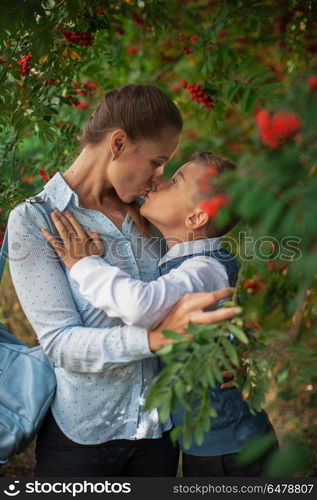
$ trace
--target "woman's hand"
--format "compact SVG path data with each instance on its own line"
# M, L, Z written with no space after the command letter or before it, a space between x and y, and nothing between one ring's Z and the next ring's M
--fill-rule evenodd
M233 288L226 288L221 290L210 292L206 292L188 293L180 300L177 303L166 317L155 329L149 332L149 343L150 349L154 352L164 346L174 342L173 340L164 336L163 331L170 330L182 334L189 339L192 338L189 334L184 333L190 322L194 324L212 324L227 319L233 318L242 308L236 307L224 307L211 311L203 311L203 308L216 304L219 300L232 297L233 292Z
M153 330L148 333L150 350L154 352L166 345L173 343L173 340L164 336L163 331L170 330L182 334L189 339L192 338L189 334L184 333L190 322L194 324L211 324L228 319L232 318L241 311L241 307L224 307L211 311L202 311L208 306L213 305L222 299L229 298L233 295L233 288L227 288L213 292L193 293L186 294L173 308L165 319ZM224 389L235 386L234 380L222 384L220 388ZM234 377L234 372L226 371L222 371L223 378Z
M58 232L62 240L62 242L51 234L46 228L41 229L41 233L52 246L58 255L69 269L78 261L85 257L93 255L102 256L104 252L103 244L99 234L88 230L86 232L70 211L66 211L62 214L57 208L51 213L51 217Z

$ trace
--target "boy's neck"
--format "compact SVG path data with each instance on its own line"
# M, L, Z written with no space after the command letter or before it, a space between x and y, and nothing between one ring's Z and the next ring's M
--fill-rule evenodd
M169 250L171 248L177 244L186 242L190 241L194 241L208 238L204 231L192 230L187 229L183 231L173 231L165 230L159 229L163 235Z

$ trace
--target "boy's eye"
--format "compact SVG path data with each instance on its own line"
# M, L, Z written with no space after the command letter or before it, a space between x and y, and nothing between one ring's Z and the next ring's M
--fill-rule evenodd
M151 162L153 167L156 168L160 167L161 165L161 163L158 163L154 161Z

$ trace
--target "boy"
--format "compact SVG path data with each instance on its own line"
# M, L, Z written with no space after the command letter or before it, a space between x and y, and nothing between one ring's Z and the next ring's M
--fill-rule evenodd
M229 230L229 226L221 230L216 227L215 220L201 206L201 202L206 195L200 191L197 179L207 173L207 167L212 166L214 191L219 193L218 179L224 171L233 169L234 165L214 154L201 152L193 155L190 161L181 167L172 178L162 184L157 190L148 193L140 210L142 215L154 225L163 235L167 244L168 250L159 263L160 277L148 283L131 278L129 274L114 266L107 264L101 257L80 249L81 243L71 243L72 239L68 238L66 255L60 255L67 267L71 268L70 275L79 285L79 291L92 305L105 311L108 316L121 318L124 323L150 329L158 325L176 303L185 293L211 291L235 285L237 274L237 264L234 256L220 247L220 236ZM260 476L263 470L264 457L245 467L237 467L234 460L237 454L250 439L265 432L274 432L267 415L263 410L253 415L250 411L240 392L235 388L223 390L219 387L209 391L212 404L219 415L211 420L211 429L205 436L201 446L193 443L189 449L183 449L183 476ZM65 217L78 235L82 228L71 214L66 212ZM182 423L182 411L178 410L171 414L175 425ZM49 232L44 236L49 239ZM276 440L271 448L276 447Z

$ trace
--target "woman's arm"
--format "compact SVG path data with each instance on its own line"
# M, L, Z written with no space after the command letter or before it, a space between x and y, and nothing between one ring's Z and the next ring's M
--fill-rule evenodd
M171 270L168 274L150 282L145 282L131 278L129 274L122 270L105 262L102 258L94 256L81 259L71 267L70 277L78 282L80 294L94 306L105 311L108 316L121 318L125 324L139 326L149 330L155 327L164 319L171 309L186 293L207 291L211 291L227 287L229 283L226 274L221 272L221 265L209 257L199 257L186 260L179 268Z
M183 333L189 323L206 324L233 317L237 313L237 308L223 308L210 312L203 312L202 308L228 297L232 294L232 289L227 289L216 292L188 294L179 301L160 325L154 330L148 332L144 329L126 326L120 326L109 328L97 328L85 327L74 303L65 273L53 250L39 232L40 228L46 226L46 221L33 205L25 203L17 207L11 212L8 223L9 235L9 262L12 279L24 312L34 329L45 354L52 359L55 364L71 371L93 373L102 372L115 363L124 363L151 357L155 351L173 341L164 336L163 331L168 329Z
M74 302L70 288L63 268L55 253L40 232L40 228L46 226L44 218L38 210L30 204L24 203L15 208L10 214L8 223L9 237L9 262L11 275L19 300L28 320L34 329L45 354L52 359L55 364L71 371L86 372L103 372L109 364L130 362L152 356L148 341L148 332L141 328L125 326L117 326L110 328L99 328L85 327Z

